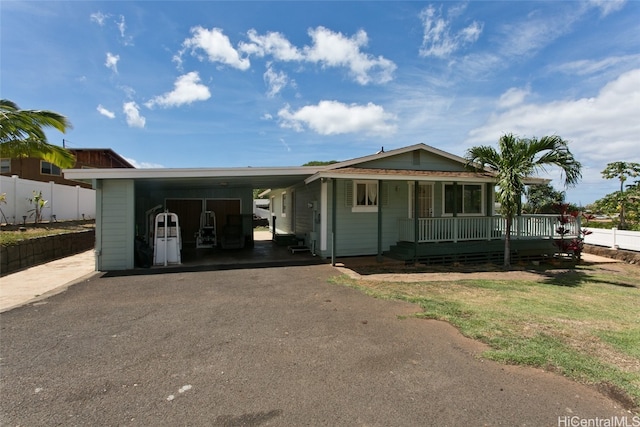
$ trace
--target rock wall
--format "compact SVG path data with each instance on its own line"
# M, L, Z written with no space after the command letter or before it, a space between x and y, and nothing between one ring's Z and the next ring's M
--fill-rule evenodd
M623 261L628 263L635 264L640 264L640 253L632 251L624 250L617 250L605 247L593 245L585 245L583 251L590 254L602 256Z
M4 275L36 265L44 263L95 248L95 229L90 230L68 233L24 240L14 245L4 246L0 247L0 277Z

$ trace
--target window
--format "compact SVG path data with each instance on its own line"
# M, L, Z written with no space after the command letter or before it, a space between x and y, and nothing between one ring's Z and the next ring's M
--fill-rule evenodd
M444 215L453 215L455 209L456 214L471 215L483 215L484 186L481 184L458 184L455 190L453 184L444 184Z
M41 174L48 175L52 175L61 176L61 169L57 166L56 165L49 162L43 161L41 161Z
M426 218L433 217L433 184L427 183L420 183L418 187L418 218ZM409 183L409 218L414 218L414 183Z
M9 158L4 158L0 160L0 173L10 173L11 171L11 159Z
M283 192L282 195L282 201L281 212L281 216L286 217L287 207L287 196L286 192Z
M354 194L352 210L354 212L376 212L378 204L378 181L354 181L353 186L353 190Z

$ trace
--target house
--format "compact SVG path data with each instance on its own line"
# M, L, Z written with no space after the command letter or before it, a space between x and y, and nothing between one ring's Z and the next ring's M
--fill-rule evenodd
M61 169L56 165L41 159L29 157L30 158L4 158L0 159L0 175L8 176L17 175L21 178L37 181L48 182L53 182L57 184L68 185L74 186L78 185L85 188L91 188L91 184L63 178ZM78 169L89 168L135 168L130 163L111 149L93 148L68 148L68 150L76 156L76 165L73 167Z
M292 242L303 242L313 253L325 258L372 255L380 257L384 254L409 261L438 262L462 256L469 259L502 253L505 223L494 211L495 175L489 171L475 172L468 170L464 159L423 143L324 166L268 168L156 169L75 169L63 171L66 178L76 180L91 180L97 192L96 223L96 270L130 269L134 267L134 248L136 235L149 241L150 222L156 213L165 210L178 214L184 246L194 245L203 212L214 211L219 231L232 222L241 225L248 247L252 244L253 188L269 189L271 225L275 237L291 237ZM556 216L518 216L514 226L512 248L516 254L541 255L552 253L556 227ZM528 184L548 182L539 178L529 178Z

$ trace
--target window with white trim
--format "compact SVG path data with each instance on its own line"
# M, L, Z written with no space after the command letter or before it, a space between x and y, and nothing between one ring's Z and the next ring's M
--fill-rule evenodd
M61 169L56 165L52 163L45 161L41 161L41 174L46 175L50 175L61 176Z
M376 212L378 207L378 181L353 181L353 203L352 212Z
M459 183L456 190L453 183L444 184L443 198L444 214L445 216L454 214L454 208L456 214L467 215L484 215L484 207L483 203L484 197L484 190L485 186L483 184L467 183Z

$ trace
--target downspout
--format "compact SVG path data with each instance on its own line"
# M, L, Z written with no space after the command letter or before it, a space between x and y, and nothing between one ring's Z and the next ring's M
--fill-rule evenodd
M377 251L378 249L377 256L377 262L382 262L382 223L383 225L382 218L382 180L378 180L378 197L377 195L378 209L377 223L378 228L377 233L378 238L377 245L378 243Z
M414 210L413 214L414 218L414 264L416 264L418 259L419 239L419 206L418 202L419 194L419 181L414 181L414 193L413 206Z
M336 232L337 228L336 224L337 218L337 214L336 210L337 204L337 181L334 177L332 180L332 245L331 262L332 266L336 266L336 243L337 239Z

